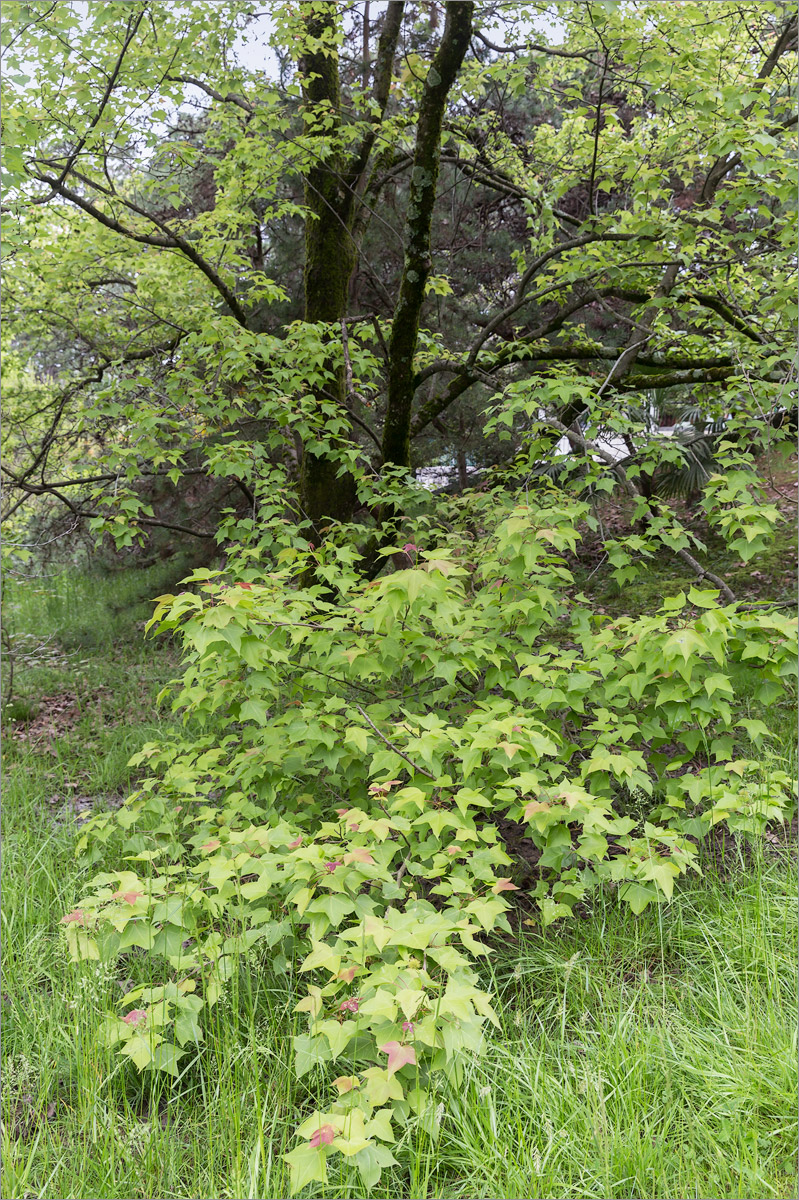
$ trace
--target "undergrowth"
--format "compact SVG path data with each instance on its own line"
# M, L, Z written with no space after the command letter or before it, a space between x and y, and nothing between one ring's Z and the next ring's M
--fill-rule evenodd
M702 847L703 876L681 886L670 903L635 916L603 892L571 924L543 929L519 923L481 975L494 997L501 1028L490 1032L489 1053L468 1065L461 1088L440 1087L433 1130L402 1137L378 1187L367 1191L344 1157L331 1161L330 1179L311 1194L329 1197L475 1197L480 1195L548 1197L795 1197L796 871L791 842L778 832L757 843L719 836ZM32 720L5 720L4 789L3 1195L9 1197L280 1196L289 1186L285 1161L298 1122L323 1103L332 1071L323 1067L296 1081L291 1066L293 1037L301 1028L294 1006L303 993L292 962L281 975L258 945L241 957L228 994L214 1007L199 1060L178 1082L144 1074L97 1045L101 1018L142 975L134 951L113 972L100 963L69 964L57 929L60 916L74 907L88 880L73 858L84 800L111 807L136 782L126 764L130 754L168 729L171 717L154 715L153 696L176 669L171 650L142 647L129 631L139 612L109 617L101 589L91 579L72 582L82 603L58 609L59 665L32 665L21 672L20 694L40 707ZM16 610L20 628L51 631L41 598L33 596ZM45 696L69 696L75 703L47 725ZM105 628L94 646L68 649L72 635ZM112 592L120 603L120 582L139 595L139 581L117 578ZM781 736L791 721L787 711L778 719Z

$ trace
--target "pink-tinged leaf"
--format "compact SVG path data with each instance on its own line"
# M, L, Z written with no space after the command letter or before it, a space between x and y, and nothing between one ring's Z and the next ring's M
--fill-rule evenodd
M498 748L504 750L508 758L512 759L518 751L522 749L521 745L506 741L498 744Z
M359 829L359 823L353 823L348 825L348 829L352 832L357 832Z
M129 905L133 905L143 896L143 892L129 891L117 891L112 895L112 899L120 899Z
M346 968L339 971L336 977L338 980L342 980L351 983L355 976L357 969L356 965Z
M240 582L236 585L241 589L246 590L252 590L252 584L245 582Z
M124 1022L129 1025L137 1026L145 1020L147 1015L146 1010L140 1009L134 1009L120 1019Z
M401 784L401 780L394 779L380 783L371 784L368 789L369 794L379 796L387 794L392 788Z
M494 894L498 894L505 891L519 890L519 888L508 879L503 877L498 879L491 889Z
M77 909L62 917L60 923L67 924L75 923L85 925L85 914L81 909Z
M339 860L332 860L330 861L326 861L324 865L328 873L333 873L339 867L343 865L343 861Z
M212 851L220 847L221 843L218 838L212 838L206 843L199 847L203 850Z
M380 1050L388 1054L388 1072L389 1078L404 1066L417 1064L415 1051L412 1047L404 1045L396 1041L389 1041L381 1046Z
M524 811L524 819L529 821L532 815L538 812L544 812L549 811L550 807L548 804L536 800L532 800L526 805Z
M447 853L451 856L456 855L462 851L462 847L456 843L452 843L447 849Z
M351 851L346 853L343 860L345 865L355 862L366 864L372 864L376 861L366 847L356 847Z
M288 844L288 848L292 850L299 847L303 839L301 834L292 842Z
M339 1095L346 1094L354 1088L360 1088L361 1084L357 1076L342 1076L337 1078L333 1081L333 1085L337 1088Z
M321 1127L313 1133L310 1139L310 1146L314 1148L318 1148L323 1145L331 1145L336 1135L336 1129L331 1125L328 1124Z
M339 817L344 817L350 810L346 808L337 808L335 811Z

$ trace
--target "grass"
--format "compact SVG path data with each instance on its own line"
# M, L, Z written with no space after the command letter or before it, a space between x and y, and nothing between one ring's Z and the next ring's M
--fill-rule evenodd
M488 1055L471 1063L462 1088L440 1092L438 1139L416 1131L394 1149L398 1162L368 1194L342 1156L332 1158L329 1182L312 1194L322 1197L639 1197L796 1197L796 865L784 846L707 846L704 877L678 890L671 905L634 917L607 896L583 919L506 942L489 969L503 1029L492 1032ZM171 647L143 641L135 626L147 615L140 596L166 590L171 581L154 571L102 579L64 575L36 589L9 589L18 636L58 630L57 659L23 662L18 674L19 720L6 719L4 775L3 1183L3 1197L275 1197L289 1194L282 1159L299 1119L329 1093L326 1073L294 1079L290 1061L296 996L290 979L272 972L268 958L255 950L242 962L229 996L213 1010L203 1053L177 1084L138 1073L99 1046L95 1036L104 1011L116 1005L138 964L69 963L58 920L75 905L85 881L73 852L80 800L110 805L130 787L129 755L170 725L154 708L154 695L177 668Z

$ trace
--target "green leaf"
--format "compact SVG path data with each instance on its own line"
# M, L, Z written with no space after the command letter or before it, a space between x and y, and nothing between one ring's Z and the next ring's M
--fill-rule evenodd
M284 1155L284 1160L288 1163L290 1172L290 1186L293 1193L297 1193L310 1183L315 1182L327 1183L326 1151L324 1147L315 1148L308 1144L298 1147Z
M369 1191L373 1191L379 1182L383 1169L397 1164L397 1161L387 1147L379 1144L371 1144L358 1151L351 1160L358 1168L364 1187Z
M294 1063L296 1077L299 1079L319 1063L331 1059L327 1043L317 1038L312 1038L306 1033L293 1037Z
M162 1070L176 1077L179 1075L179 1060L187 1053L172 1043L162 1041L155 1050L152 1056L152 1066L157 1069Z
M629 904L633 912L638 915L652 902L657 900L657 894L654 888L650 885L635 883L629 883L619 890L619 898Z
M147 1033L134 1032L130 1038L121 1046L121 1053L132 1060L139 1070L149 1065L153 1058L153 1051L163 1039L160 1035L151 1032Z
M363 754L367 753L368 747L368 736L366 730L357 726L351 726L346 731L344 738L345 743L353 744Z

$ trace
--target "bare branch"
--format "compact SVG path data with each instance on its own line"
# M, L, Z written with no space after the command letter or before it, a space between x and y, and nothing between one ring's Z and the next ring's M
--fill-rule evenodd
M254 105L242 95L231 93L225 94L221 93L203 81L193 76L175 75L166 76L168 82L178 82L197 87L211 98L219 102L233 104L239 107L251 115L256 111Z
M433 780L436 778L432 773L419 766L406 754L387 738L375 724L363 709L357 703L354 705L373 730L392 751L409 763L415 772Z

